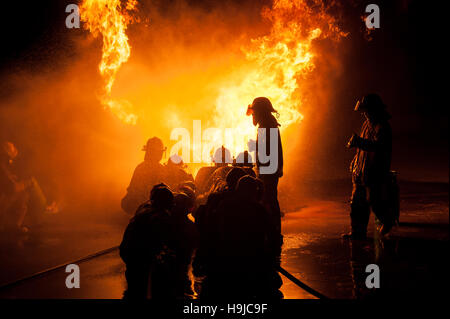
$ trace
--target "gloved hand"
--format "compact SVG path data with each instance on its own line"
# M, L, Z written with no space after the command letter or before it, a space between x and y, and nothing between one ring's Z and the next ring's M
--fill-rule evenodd
M357 134L353 133L353 134L349 140L346 147L350 149L351 148L355 147L357 142L358 136Z

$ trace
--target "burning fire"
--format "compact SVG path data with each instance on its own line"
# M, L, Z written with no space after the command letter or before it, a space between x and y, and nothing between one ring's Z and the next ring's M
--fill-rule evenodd
M136 0L128 0L125 10L121 9L121 0L84 0L80 7L81 20L85 22L84 26L96 37L101 33L103 40L102 58L99 67L100 72L105 82L104 91L101 97L102 104L109 108L119 119L129 124L135 124L137 119L136 115L132 113L132 107L131 103L125 100L116 100L111 97L112 87L114 83L116 75L121 65L127 61L130 55L130 47L128 43L128 38L125 32L128 24L132 20L127 11L135 10L137 2Z
M284 129L290 125L303 119L301 112L302 98L298 89L301 82L315 68L314 59L316 54L312 49L313 41L321 38L332 37L336 39L346 35L337 27L335 18L325 12L325 8L321 0L310 1L302 0L274 0L271 8L267 8L262 12L262 16L271 22L272 26L269 34L252 40L249 45L242 47L248 61L248 66L235 75L239 80L236 85L223 88L216 101L216 115L213 123L218 127L232 127L245 138L238 140L231 148L234 153L243 151L246 147L246 136L255 136L255 130L250 119L245 117L247 105L252 102L255 97L266 96L271 100L274 107L279 113L280 130Z
M217 80L218 94L215 98L215 112L208 116L207 126L222 129L234 129L233 134L227 134L221 139L234 156L246 149L248 140L255 137L256 130L250 118L245 115L247 106L255 97L264 96L269 98L278 112L281 131L303 119L301 112L303 100L301 84L315 68L315 59L318 54L313 42L326 38L338 39L346 34L340 30L334 17L328 11L322 0L273 0L272 6L263 10L262 15L271 25L269 33L244 43L241 48L245 61L223 81L223 75ZM101 35L103 39L103 52L99 70L105 81L104 94L101 100L118 118L127 123L136 124L137 117L132 111L132 104L124 100L115 100L110 96L115 77L121 65L127 61L130 55L130 46L125 32L130 21L129 12L136 9L136 0L128 0L125 9L121 8L121 0L83 0L80 10L85 26L95 36ZM175 110L168 116L164 116L167 121L179 123L186 113Z

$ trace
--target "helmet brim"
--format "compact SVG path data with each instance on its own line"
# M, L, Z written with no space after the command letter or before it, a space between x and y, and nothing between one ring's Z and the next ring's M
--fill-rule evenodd
M252 115L254 111L252 105L248 105L247 111L246 112L246 116L248 116Z

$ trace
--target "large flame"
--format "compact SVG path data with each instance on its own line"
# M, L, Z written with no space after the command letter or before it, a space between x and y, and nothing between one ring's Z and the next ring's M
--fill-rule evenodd
M111 97L112 87L114 83L116 75L121 65L127 61L130 55L130 47L128 43L128 38L125 32L128 24L131 19L127 12L136 9L136 0L129 0L126 5L126 10L122 9L120 0L84 0L80 6L80 10L81 20L85 22L84 27L88 29L96 37L101 35L103 39L103 48L101 61L99 67L100 73L105 80L104 91L101 96L101 102L107 107L121 120L129 124L136 124L137 117L132 111L132 107L131 103L125 100L116 100Z
M337 39L346 35L337 26L335 18L326 13L323 1L289 0L274 0L272 7L263 10L262 15L273 24L269 34L252 40L249 45L241 47L249 63L232 76L238 79L236 85L224 87L216 101L216 115L214 119L214 125L219 127L236 129L234 144L228 146L234 154L245 149L248 137L255 135L255 130L249 118L245 116L247 106L255 97L262 96L268 97L279 114L280 129L283 130L290 125L303 119L303 115L300 113L302 102L301 93L298 89L301 82L315 68L314 61L316 53L312 51L313 40L329 37Z
M213 113L204 112L207 122L201 128L210 127L233 130L223 130L217 141L209 141L208 148L213 149L225 144L234 156L246 149L248 140L255 138L255 129L250 118L246 116L246 108L257 96L265 96L269 98L278 112L281 131L303 119L301 112L303 100L302 91L302 83L315 68L315 64L318 53L315 49L315 41L330 37L336 39L346 35L338 28L336 20L328 11L322 0L273 0L272 7L263 9L262 16L271 24L268 34L246 41L242 44L243 60L233 71L218 75L210 87L219 88L218 95L214 95L215 107ZM120 66L127 61L130 55L130 48L125 31L130 20L129 11L136 9L136 0L129 0L125 9L122 9L120 0L84 0L80 9L83 21L94 36L103 35L103 53L99 69L105 80L105 93L101 100L125 123L136 123L137 116L132 111L131 103L112 99L111 92L115 77ZM171 109L170 114L161 114L167 125L172 124L178 126L189 113L166 105L162 102L161 109ZM141 107L154 107L143 102Z

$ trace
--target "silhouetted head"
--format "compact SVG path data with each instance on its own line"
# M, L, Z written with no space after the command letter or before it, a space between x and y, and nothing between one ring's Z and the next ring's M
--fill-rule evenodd
M262 189L263 185L261 181L256 178L255 178L248 175L241 177L238 182L236 188L236 193L240 196L247 199L255 201L259 201L261 199Z
M223 146L222 146L215 151L212 161L214 162L216 166L225 166L230 163L232 163L232 161L231 152Z
M142 150L146 152L144 160L146 161L159 163L161 161L163 154L166 149L163 144L162 140L157 137L152 137L147 141L146 145L143 146Z
M2 148L0 151L0 153L2 156L2 157L6 158L9 160L13 160L17 157L18 153L18 149L16 147L12 142L7 141L3 143Z
M186 215L190 213L191 205L191 200L188 195L182 192L178 193L174 193L174 203L172 208L172 212L175 217L187 216Z
M170 166L184 167L184 163L182 157L176 154L170 156L169 161L168 159L167 165Z
M252 156L247 152L249 151L245 151L240 153L239 153L236 158L236 166L249 167L253 167Z
M277 111L273 108L272 104L268 98L264 97L258 97L254 99L252 104L248 106L246 115L252 115L253 119L254 126L259 125L259 127L276 127L280 126L280 125L272 113L277 113Z
M247 174L244 169L243 169L239 167L234 167L227 173L226 178L226 182L229 190L235 190L237 184L240 178L246 175L248 175Z
M194 208L196 200L196 195L195 190L188 185L187 184L183 184L178 186L178 192L183 193L188 196L190 201L189 210L191 210Z
M386 110L386 106L379 95L374 93L365 95L361 100L358 100L354 109L354 110L362 113L370 122L375 123L384 120L388 120L390 117L389 113Z
M173 194L169 187L165 184L161 183L162 184L158 184L153 187L150 193L150 201L152 205L154 208L163 209L169 209L172 207L173 203L173 198L174 200Z

